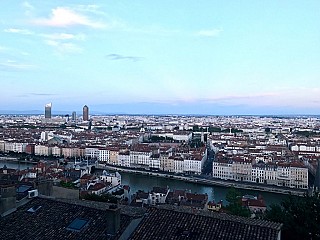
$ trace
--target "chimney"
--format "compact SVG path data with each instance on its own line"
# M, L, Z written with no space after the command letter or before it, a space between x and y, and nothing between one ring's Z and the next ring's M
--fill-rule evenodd
M53 181L48 179L46 180L41 180L36 182L34 188L37 189L38 189L39 194L42 195L48 196L52 196L53 192Z
M0 215L2 215L10 210L16 209L16 189L14 185L3 185L5 186L0 186Z
M107 234L110 235L116 235L116 234L120 227L120 207L119 209L117 205L111 205L110 204L109 209L106 210L107 216L107 220L106 218L107 224Z

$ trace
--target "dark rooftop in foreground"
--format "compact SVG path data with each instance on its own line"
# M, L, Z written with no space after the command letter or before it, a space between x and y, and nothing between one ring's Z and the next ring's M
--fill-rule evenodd
M117 206L104 203L78 200L56 200L38 197L28 200L28 202L9 214L0 219L0 239L4 239L8 240L15 239L51 239L55 240L66 239L124 239L144 240L169 239L175 240L190 239L199 240L203 239L236 240L275 240L279 239L282 224L259 220L239 217L226 214L220 214L202 210L197 210L186 207L179 207L166 205L148 209L147 214L140 208L136 208L128 206L121 206L119 209ZM117 213L119 223L116 232L110 234L110 229L114 229L112 224L111 228L109 223L115 222L113 216Z
M120 228L118 234L113 237L107 234L108 222L110 219L110 215L108 215L106 210L97 209L84 206L64 202L41 198L35 198L19 208L14 212L0 219L0 239L55 239L53 240L66 239L117 239L131 221L131 217L121 214L120 217Z
M185 212L179 212L166 209L152 208L147 216L143 220L130 239L143 240L171 239L173 240L192 239L197 240L206 239L229 240L277 240L280 235L281 224L258 220L255 220L227 215L219 214L208 216L193 214Z

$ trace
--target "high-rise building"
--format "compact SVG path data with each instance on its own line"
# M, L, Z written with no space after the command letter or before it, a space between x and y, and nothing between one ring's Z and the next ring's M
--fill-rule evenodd
M89 109L87 105L86 104L83 108L83 121L88 121L89 119Z
M72 112L72 121L75 122L76 122L76 112L74 112L76 111Z
M52 103L49 103L45 105L45 117L46 119L50 119L51 117L51 115Z

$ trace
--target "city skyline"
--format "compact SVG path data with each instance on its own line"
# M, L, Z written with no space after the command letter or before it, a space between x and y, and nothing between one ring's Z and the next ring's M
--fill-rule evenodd
M52 103L47 103L49 104L45 104L45 118L50 119L52 115Z
M61 111L80 112L84 103L90 106L90 112L95 113L152 114L208 114L212 115L235 114L319 114L320 105L319 68L320 58L319 1L263 1L259 2L241 1L232 3L216 1L187 2L183 6L180 2L116 1L106 2L97 0L94 5L87 1L81 1L75 4L58 1L45 3L34 1L20 1L13 3L7 3L0 11L1 26L0 33L0 63L1 81L0 112L41 111L46 102L53 102L52 114Z

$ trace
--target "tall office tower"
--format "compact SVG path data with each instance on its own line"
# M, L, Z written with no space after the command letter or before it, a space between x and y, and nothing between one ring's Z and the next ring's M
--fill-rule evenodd
M88 121L89 119L89 109L87 105L86 104L83 108L83 121Z
M46 119L50 119L51 117L51 115L52 103L49 103L45 105L45 117Z
M74 112L76 111L72 112L72 121L75 122L76 122L76 112Z

